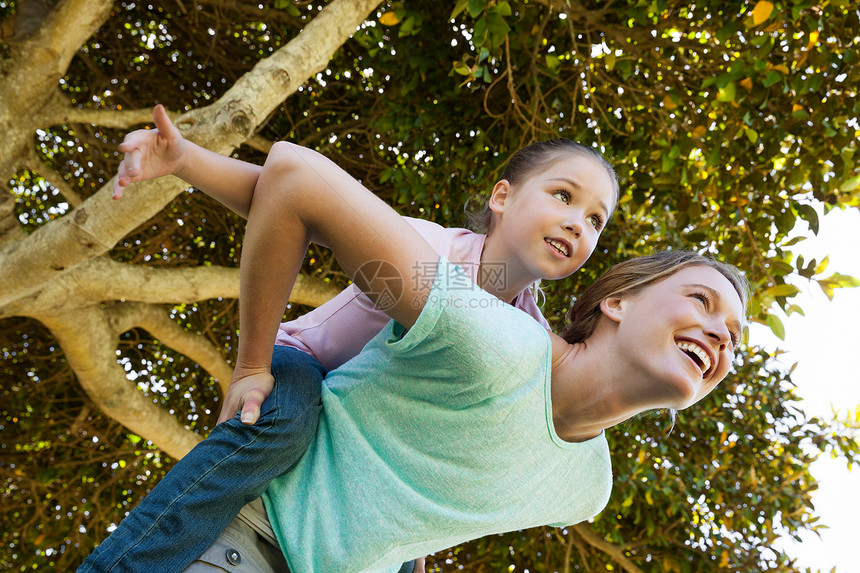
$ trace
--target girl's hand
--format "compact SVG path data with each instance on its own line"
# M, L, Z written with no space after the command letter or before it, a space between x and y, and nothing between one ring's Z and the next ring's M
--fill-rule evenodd
M261 406L272 391L274 386L274 379L270 372L267 370L243 375L239 378L234 377L225 394L221 411L218 420L218 424L232 418L241 407L241 420L244 424L253 425L259 419Z
M425 559L423 556L422 558L416 559L414 567L413 573L425 573Z
M117 149L125 155L119 166L118 171L113 183L113 198L118 199L122 197L125 187L134 182L150 180L176 172L182 165L188 145L187 141L182 137L179 131L169 118L163 106L159 104L153 108L153 117L156 129L147 129L137 130L127 134Z

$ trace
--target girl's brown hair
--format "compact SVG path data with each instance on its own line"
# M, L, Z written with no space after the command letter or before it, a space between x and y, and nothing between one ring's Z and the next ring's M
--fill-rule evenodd
M632 295L656 282L674 274L684 268L692 266L705 266L715 269L728 279L740 298L745 316L750 293L749 284L745 276L735 267L691 251L663 251L651 255L634 258L614 265L583 291L567 314L567 323L560 334L570 344L583 342L593 334L602 316L600 305L602 301L610 297Z
M605 168L613 183L615 198L613 209L617 203L620 191L619 185L616 174L613 168L603 155L595 149L564 138L559 138L533 143L519 150L512 156L502 174L501 179L506 180L515 188L519 183L525 180L535 172L546 167L566 154L581 155L592 159ZM488 204L484 204L483 208L474 212L467 211L468 227L476 232L487 234L492 230L493 214Z

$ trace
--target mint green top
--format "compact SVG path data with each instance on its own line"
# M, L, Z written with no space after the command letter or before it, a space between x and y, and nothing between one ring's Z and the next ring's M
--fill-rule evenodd
M414 326L407 332L393 320L357 356L329 374L323 384L323 411L313 445L293 470L272 482L263 497L272 525L293 573L348 571L397 571L402 563L478 537L543 525L563 526L587 520L604 508L611 490L611 468L604 434L583 443L565 443L554 431L550 399L551 346L547 331L532 318L475 286L460 270L442 257L430 297Z

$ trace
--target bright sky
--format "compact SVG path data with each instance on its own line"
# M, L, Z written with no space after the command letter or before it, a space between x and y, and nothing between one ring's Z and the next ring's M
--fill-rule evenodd
M794 315L784 320L787 340L779 341L765 326L753 325L750 332L751 342L770 348L780 348L788 352L779 359L788 366L799 363L791 378L797 385L797 394L802 397L801 407L808 414L830 419L834 408L840 412L840 417L860 407L860 372L855 366L860 338L860 287L852 289L836 289L833 301L829 301L818 285L802 279L796 285L804 291L794 299L804 309L805 316ZM813 494L815 512L830 529L824 531L820 539L814 534L804 536L801 544L786 537L780 545L790 556L797 558L800 568L840 573L855 573L860 571L860 543L857 536L857 517L860 513L860 467L848 472L844 460L833 460L828 456L821 456L812 466L811 473L819 483L819 490ZM816 258L819 262L828 255L830 263L824 277L834 272L860 277L860 213L855 209L846 212L835 210L820 219L820 231L817 238L804 229L802 233L811 237L791 248L795 254L802 254L806 261Z

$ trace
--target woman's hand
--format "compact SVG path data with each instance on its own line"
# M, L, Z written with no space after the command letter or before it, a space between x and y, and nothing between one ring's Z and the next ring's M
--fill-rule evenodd
M125 154L113 183L113 199L121 198L126 187L133 182L145 181L174 173L181 168L189 144L169 118L163 106L159 104L153 108L153 117L156 129L145 129L133 131L125 136L124 140L118 147L119 151Z

